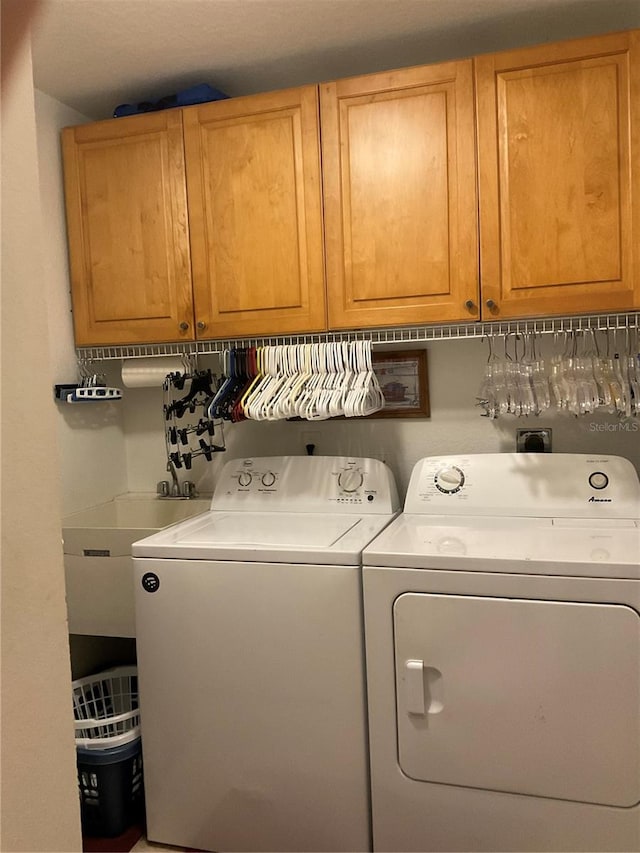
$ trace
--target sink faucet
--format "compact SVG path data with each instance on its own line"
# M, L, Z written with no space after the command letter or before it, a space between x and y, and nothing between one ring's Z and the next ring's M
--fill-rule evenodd
M172 483L170 484L168 480L162 480L157 483L157 493L160 498L167 498L190 499L198 497L198 493L194 482L187 480L181 486L178 479L175 464L172 460L168 460L166 469L171 475Z
M166 471L170 473L172 478L171 495L173 497L178 497L181 495L180 486L175 467L174 463L170 459L167 463Z

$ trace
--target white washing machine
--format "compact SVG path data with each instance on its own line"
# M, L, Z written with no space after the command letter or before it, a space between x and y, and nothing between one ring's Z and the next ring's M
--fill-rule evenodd
M361 574L361 551L397 514L399 505L392 473L378 460L328 457L276 457L233 460L224 466L209 511L134 544L137 641L148 838L158 842L214 851L370 851L371 845Z
M619 457L560 454L488 454L423 459L413 470L403 513L363 552L363 571L372 789L373 842L375 851L638 851L640 847L640 487L632 463Z

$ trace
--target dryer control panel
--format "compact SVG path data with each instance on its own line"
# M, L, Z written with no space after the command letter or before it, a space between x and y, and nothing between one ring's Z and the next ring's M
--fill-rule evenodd
M427 457L416 463L413 470L404 507L405 513L445 515L559 518L611 518L640 519L640 484L636 470L630 461L622 457L593 454L516 454L477 454Z
M394 477L389 468L380 460L356 457L293 457L253 457L232 460L224 466L215 489L211 506L211 510L260 510L290 512L334 512L339 509L360 514L391 514L400 508Z

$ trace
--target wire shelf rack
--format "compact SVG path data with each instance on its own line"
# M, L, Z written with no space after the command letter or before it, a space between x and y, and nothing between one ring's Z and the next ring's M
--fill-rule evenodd
M603 330L640 329L640 311L607 314L535 318L524 320L516 320L354 330L335 331L294 335L153 344L140 344L77 348L76 353L79 361L97 361L173 355L202 355L219 353L235 347L316 343L361 340L369 340L375 345L409 344L525 333L548 334L587 329Z

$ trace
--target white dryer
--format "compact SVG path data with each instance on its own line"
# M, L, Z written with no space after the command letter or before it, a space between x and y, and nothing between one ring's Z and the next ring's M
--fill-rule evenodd
M422 459L413 470L404 511L363 553L363 570L372 788L373 841L375 851L638 851L640 845L640 484L632 463L619 457L563 454L488 454Z
M157 842L214 851L370 851L371 847L361 576L361 551L394 517L399 507L393 476L378 460L328 457L273 457L234 460L224 465L208 512L134 544L137 641L148 837Z

